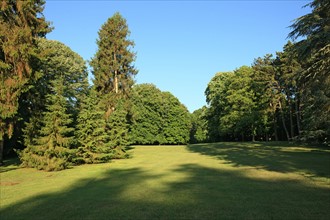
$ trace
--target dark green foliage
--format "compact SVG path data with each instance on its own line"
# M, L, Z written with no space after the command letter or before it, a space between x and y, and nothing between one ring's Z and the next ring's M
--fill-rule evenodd
M189 142L192 143L204 143L208 141L208 137L207 120L206 118L207 108L208 107L204 106L203 107L199 109L194 111L191 115L191 124L192 122L190 133L190 138Z
M101 108L104 112L104 116L106 121L106 132L109 137L111 147L116 151L116 157L122 158L125 154L124 147L130 144L128 135L130 119L130 108L129 97L131 88L134 82L133 77L138 73L133 64L135 57L135 53L130 50L134 47L134 42L128 39L130 33L126 21L119 13L115 13L112 17L107 20L102 26L98 33L99 37L97 41L98 49L90 64L93 68L94 80L94 86L100 98L100 104Z
M257 109L257 101L252 86L252 68L244 66L231 73L218 73L210 82L206 91L207 100L210 105L209 112L207 113L210 120L209 124L210 134L210 139L216 141L223 139L232 138L244 140L246 136L251 137L253 140L256 135L259 119L261 118Z
M293 25L291 25L292 30L289 35L290 38L295 39L302 37L307 37L300 41L295 44L295 48L296 48L300 57L304 59L313 56L314 53L318 53L320 49L327 47L330 42L330 24L329 20L330 16L330 2L325 0L314 0L310 3L305 6L305 7L309 6L313 9L312 12L296 19Z
M85 97L88 85L86 68L84 60L77 54L68 47L57 41L41 39L37 41L39 48L43 51L44 57L39 64L39 75L37 79L30 84L31 88L28 92L24 94L20 100L20 114L25 122L24 129L24 143L27 147L21 154L21 158L24 166L29 167L34 167L50 171L64 169L71 163L74 156L74 150L67 148L75 148L77 143L76 138L73 138L73 130L80 107L80 103L83 97ZM57 130L52 130L57 126L62 126L62 131L58 131L63 138L56 134ZM49 117L58 117L59 122L51 121ZM53 134L56 143L50 138ZM69 126L69 131L65 130L65 126ZM51 145L57 146L54 150ZM49 158L46 161L45 157Z
M107 135L110 137L110 141L112 148L117 149L119 154L120 154L120 150L124 152L124 148L130 144L128 132L129 132L129 114L128 110L129 106L128 105L129 103L125 100L118 100L117 104L115 107L115 109L106 120L107 131Z
M189 113L185 106L180 103L178 99L168 92L162 92L152 84L142 84L134 87L132 96L133 108L133 122L131 126L131 138L133 143L138 144L183 144L189 142L189 136L190 122Z
M81 99L86 95L88 85L87 76L87 70L84 59L62 43L57 41L42 39L38 39L38 47L44 52L44 57L39 64L39 75L37 79L31 82L29 92L25 93L20 100L20 108L21 116L26 122L24 130L24 143L27 147L30 141L35 137L36 131L41 130L41 113L45 111L46 98L48 94L52 93L52 88L53 86L51 82L60 78L63 78L63 96L69 101L68 109L74 120L75 120L79 111Z
M39 48L43 51L44 57L39 64L39 75L37 79L30 84L31 88L28 92L24 94L20 100L20 107L21 117L26 121L24 129L24 143L27 147L20 155L23 165L27 167L34 167L48 171L66 169L75 157L75 148L77 144L76 138L73 137L76 120L82 98L86 96L87 87L88 87L86 66L83 59L69 48L60 42L41 39L37 41Z
M206 115L208 127L209 140L213 142L221 140L226 140L225 134L221 133L220 128L219 130L220 119L224 114L224 106L227 105L225 97L225 93L227 89L227 84L229 79L233 73L231 72L220 72L215 75L211 80L208 85L205 91L206 99L209 106L207 112L206 110Z
M102 26L98 33L100 38L97 40L98 50L94 57L90 63L93 68L94 80L94 85L97 91L103 94L108 94L112 92L118 94L128 94L130 89L133 84L133 80L132 77L137 74L137 71L132 64L135 59L135 54L130 49L134 46L134 42L128 39L130 33L126 21L119 13L115 13L112 17L108 19L106 23L102 25Z
M104 117L104 113L101 109L99 105L99 99L95 90L91 88L88 95L83 100L81 104L81 110L78 116L77 122L77 126L76 137L78 141L78 147L75 160L76 163L96 163L107 162L114 157L114 151L111 147L110 139L106 132L106 122Z
M140 144L159 144L161 139L161 129L162 125L161 116L161 110L162 102L161 91L155 86L151 84L140 84L133 87L132 95L133 111L133 122L131 126L131 130L130 134L133 143Z
M31 0L21 1L3 0L0 4L0 77L0 165L3 158L4 137L10 138L13 134L14 126L18 119L17 115L19 106L18 101L22 93L26 91L30 88L27 84L34 77L35 71L32 66L39 60L40 56L36 43L37 37L44 37L50 30L43 16L44 0Z
M271 139L276 141L279 139L284 140L278 134L278 130L284 130L286 135L287 140L289 139L286 125L282 123L284 119L283 108L283 100L285 100L285 96L281 93L282 89L280 84L277 79L278 74L274 65L274 59L272 55L268 54L262 58L260 57L255 60L252 66L253 72L251 77L252 79L252 89L253 89L256 102L256 109L259 114L258 120L259 118L258 132L262 139L267 140Z
M312 12L297 19L291 27L293 29L289 36L294 39L301 37L305 37L295 44L294 47L301 62L303 67L303 71L299 75L298 81L305 86L302 91L303 106L305 106L302 115L303 120L302 129L302 138L305 140L329 143L330 135L330 95L329 91L330 85L330 22L330 2L323 0L315 0L308 4L312 9Z
M302 71L301 65L293 48L294 45L289 41L284 47L283 52L278 52L276 58L273 62L273 65L276 70L276 74L275 78L280 89L278 89L285 98L281 99L284 113L285 112L288 119L287 125L288 129L287 134L287 138L291 140L300 139L301 129L301 117L302 105L301 107L302 99L301 101L303 85L304 84L299 81L299 77Z
M72 159L73 154L72 149L74 137L73 136L74 129L72 125L73 120L71 115L67 113L69 104L67 100L64 96L64 82L63 78L61 78L52 82L52 93L47 95L47 103L46 107L47 111L43 114L42 123L42 127L38 135L26 149L20 154L20 158L24 167L33 167L47 171L60 170L67 168Z
M180 102L176 97L169 92L162 92L162 122L163 124L161 128L161 132L163 136L163 143L161 142L160 144L186 144L189 140L189 134L191 125L190 116L188 111L186 107L182 104Z

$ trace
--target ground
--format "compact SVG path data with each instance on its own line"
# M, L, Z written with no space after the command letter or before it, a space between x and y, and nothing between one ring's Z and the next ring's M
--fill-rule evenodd
M38 171L34 169L20 168L14 163L1 168L1 196L0 219L7 219L328 219L330 215L330 149L278 143L216 143L181 146L134 146L130 151L132 159L116 160L107 164L85 165L58 172L48 172Z

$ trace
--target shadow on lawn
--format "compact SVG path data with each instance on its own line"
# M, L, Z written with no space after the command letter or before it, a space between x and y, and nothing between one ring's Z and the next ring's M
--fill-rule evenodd
M290 172L297 172L301 171L308 174L309 176L330 178L330 149L318 147L312 147L292 145L292 144L282 142L247 142L243 143L235 142L221 142L223 143L202 144L188 145L188 150L202 154L225 160L229 163L235 166L251 166L272 171L276 171L285 173Z
M18 157L15 157L11 158L4 160L4 164L1 166L0 167L0 173L8 172L9 171L18 169L18 167L20 164L21 163Z
M41 195L25 200L6 208L1 209L0 216L2 220L7 219L229 219L326 219L330 214L329 205L330 207L330 188L310 186L294 181L264 181L245 177L243 173L236 171L228 171L208 168L191 164L182 164L168 174L156 175L141 169L116 169L105 171L103 175L96 179L84 179L77 182L65 191ZM173 174L184 178L173 180Z

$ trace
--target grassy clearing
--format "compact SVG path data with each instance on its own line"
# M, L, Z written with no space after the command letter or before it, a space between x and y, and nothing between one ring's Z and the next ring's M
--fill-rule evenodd
M277 143L271 145L264 143L218 143L183 146L136 146L131 151L133 158L126 160L119 160L108 164L86 165L63 171L50 173L28 169L18 169L16 164L1 168L1 198L0 219L7 219L328 219L330 215L330 149L314 148L281 144Z

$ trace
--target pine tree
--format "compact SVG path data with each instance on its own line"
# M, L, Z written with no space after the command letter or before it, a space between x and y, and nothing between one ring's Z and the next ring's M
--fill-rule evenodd
M300 99L302 94L301 92L303 86L298 79L302 71L301 65L297 58L297 55L293 49L293 44L289 41L284 47L283 52L276 52L277 56L273 63L273 65L276 70L276 79L281 89L282 94L285 96L285 104L286 108L284 109L289 119L290 135L291 139L299 139L300 135L301 115L300 116L301 106L301 101Z
M37 80L30 82L31 89L22 95L19 101L20 105L19 107L20 115L23 119L25 123L24 130L24 143L27 147L36 136L38 131L42 126L42 112L46 111L46 103L47 95L52 93L53 87L52 82L61 78L63 78L63 95L68 101L68 111L72 116L75 123L80 106L79 107L81 101L86 94L88 86L87 72L87 68L83 59L83 58L62 43L57 41L44 39L38 39L38 47L42 50L46 57L39 62L39 73L40 75Z
M93 68L94 80L94 85L96 90L101 98L101 106L104 111L107 124L107 128L106 131L109 136L114 148L118 149L118 153L120 154L122 146L125 146L128 142L128 126L127 119L129 119L129 96L131 88L134 82L133 77L138 73L133 64L135 57L135 53L130 50L134 47L134 42L128 39L130 33L126 21L119 13L116 13L103 24L99 32L99 39L97 40L98 50L94 57L90 63Z
M14 129L13 128L17 118L18 106L19 108L18 100L23 92L29 88L27 85L30 79L34 77L35 70L33 69L33 65L39 58L39 52L36 43L36 38L45 36L50 30L49 25L45 20L42 13L44 8L44 0L31 0L21 1L3 0L0 4L0 63L0 144L0 164L2 163L3 155L4 136L11 137Z
M70 114L67 113L68 107L68 102L64 95L64 83L63 78L61 78L52 82L52 93L47 95L47 111L44 113L42 123L43 125L38 136L34 139L32 144L30 145L20 153L20 158L22 162L22 166L29 167L34 167L38 169L49 171L55 171L67 168L72 160L73 152L72 148L74 139L73 136L74 128L71 126L73 121Z
M330 84L330 33L330 2L323 0L315 0L307 5L312 8L312 12L297 19L291 27L293 30L288 36L295 40L299 37L303 37L304 38L294 45L303 68L298 79L300 83L304 85L302 93L302 105L305 106L302 112L302 135L305 140L321 142L325 143L329 145L330 135L330 94L329 90Z
M93 67L94 81L94 85L97 91L105 95L111 92L118 94L123 94L127 95L133 84L133 80L132 77L137 74L137 71L132 64L135 60L135 54L130 49L134 46L134 42L128 39L130 33L126 21L119 13L115 13L111 18L109 18L105 24L103 24L99 32L99 39L97 40L98 50L91 62L91 66Z

